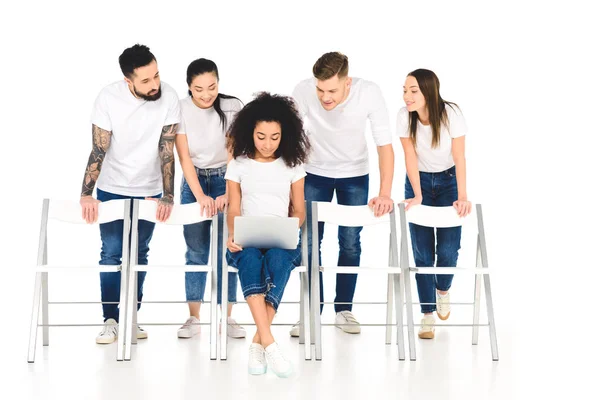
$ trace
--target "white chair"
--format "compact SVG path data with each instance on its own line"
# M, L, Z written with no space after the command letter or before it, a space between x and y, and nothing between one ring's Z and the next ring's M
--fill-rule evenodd
M498 352L495 321L492 301L491 288L488 264L486 243L484 230L481 204L476 204L476 212L478 228L476 268L454 267L445 268L437 267L426 267L420 266L410 267L409 260L407 223L412 223L423 226L435 228L444 228L460 226L464 225L473 215L461 218L453 207L435 207L420 205L413 207L406 212L402 203L399 205L401 226L400 259L401 267L405 273L404 277L406 290L408 338L409 343L410 359L415 361L416 355L412 305L421 303L413 303L410 277L410 273L429 274L460 274L475 275L474 302L466 304L473 305L473 324L442 324L437 326L472 326L472 345L478 344L478 338L479 326L489 326L489 332L492 357L493 361L498 361ZM484 280L488 322L487 324L479 324L481 282L482 275Z
M48 264L48 219L75 224L85 224L80 203L76 201L43 199L43 203L37 262L32 314L31 319L28 358L29 363L34 363L37 344L37 333L40 326L43 330L43 346L49 346L49 328L59 326L96 326L104 324L49 324L49 317L48 308L49 304L86 304L90 302L48 302L48 273L60 271L79 272L120 272L121 276L120 308L119 313L119 330L123 332L125 319L126 281L129 255L127 241L123 240L122 255L122 265L115 266L99 265L74 265L60 264L54 265ZM123 237L127 238L129 234L130 212L130 200L114 200L98 203L98 219L95 225L123 219ZM117 360L123 360L123 335L118 335ZM38 322L41 313L42 323Z
M312 250L311 283L311 321L314 328L315 359L322 360L321 326L326 325L321 323L320 314L320 272L338 274L360 274L371 273L388 275L388 287L386 307L386 344L391 344L393 305L395 300L396 315L397 343L399 360L405 360L403 329L403 312L404 288L400 276L403 272L399 265L396 226L394 207L391 213L380 217L375 217L371 209L367 206L348 206L327 202L312 202ZM318 226L319 222L348 227L360 227L378 225L388 225L390 229L388 263L384 266L319 266L319 257ZM381 324L361 324L361 326L381 326ZM358 301L353 304L361 304ZM374 304L371 302L363 304Z
M211 272L210 329L210 360L217 360L217 253L217 239L218 235L217 222L217 216L207 217L201 216L199 203L193 203L182 205L174 205L169 218L164 224L171 225L184 225L212 220L211 239L210 265L138 265L137 255L138 251L138 220L144 220L161 225L156 219L157 202L150 200L134 200L132 224L131 255L128 281L127 302L127 315L125 353L125 360L131 360L131 345L137 343L137 301L138 296L137 289L137 271L168 271L179 272L183 271L190 272ZM154 323L151 325L174 325L165 323ZM153 303L167 303L167 301L156 301Z
M304 345L305 359L308 360L312 359L311 349L309 311L309 297L308 274L307 263L308 257L307 224L306 219L301 228L301 249L302 257L301 264L292 271L299 273L300 281L300 301L291 303L298 303L300 310L300 330L299 343ZM227 219L225 215L223 227L223 265L227 265L227 268L223 268L222 275L222 290L221 313L222 317L221 324L221 333L220 356L221 360L227 360L227 346L228 338L226 333L228 328L227 321L227 302L228 272L238 273L238 269L227 264L225 255L227 250L226 245L228 237ZM272 324L275 325L292 325L290 324ZM288 304L291 302L281 302Z

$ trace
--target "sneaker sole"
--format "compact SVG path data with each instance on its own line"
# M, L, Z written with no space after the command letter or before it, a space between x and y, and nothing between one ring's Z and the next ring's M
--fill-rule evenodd
M293 373L293 369L291 366L289 370L285 372L280 374L276 372L271 368L268 369L280 378L286 378L290 377Z
M299 331L298 333L294 332L291 332L289 333L291 337L297 337L301 336L299 334Z
M178 332L177 335L177 337L183 339L187 339L191 338L196 335L200 333L201 332L193 333L182 333Z
M427 332L419 333L418 336L421 339L433 339L435 335L434 331L430 331L432 332Z
M228 337L232 338L237 339L245 338L246 337L246 333L245 332L237 334L233 334L229 332L228 333Z
M443 316L438 312L436 310L436 313L439 319L442 320L447 320L449 318L450 314L450 312L444 316Z
M138 341L139 340L147 339L148 338L148 334L138 334L137 337Z
M266 374L267 370L267 368L266 366L262 368L248 368L248 371L250 375L259 375Z
M96 342L98 344L110 344L116 341L117 340L116 336L114 339L98 339L97 337Z
M351 334L360 334L361 332L361 331L360 327L356 328L351 328L343 326L338 326L336 325L337 328L342 330L343 332Z

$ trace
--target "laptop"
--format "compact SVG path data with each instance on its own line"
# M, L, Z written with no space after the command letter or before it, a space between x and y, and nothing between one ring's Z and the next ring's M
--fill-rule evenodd
M269 216L236 216L234 219L234 242L238 244L243 248L276 248L292 250L297 248L299 239L299 219L296 217L289 217L289 218Z

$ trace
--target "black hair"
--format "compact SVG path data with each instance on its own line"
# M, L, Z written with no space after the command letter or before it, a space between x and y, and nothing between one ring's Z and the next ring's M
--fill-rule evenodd
M259 122L278 122L281 127L281 141L275 153L275 157L281 157L288 167L293 167L306 162L310 147L308 138L304 130L302 120L299 114L294 101L291 97L279 95L272 95L267 92L261 92L250 102L239 111L230 128L228 143L234 158L244 155L254 159L256 149L254 143L254 129Z
M217 65L211 60L200 58L190 63L187 69L187 80L188 88L196 76L206 73L214 73L218 82L219 76ZM241 100L236 97L220 93L219 92L214 102L213 107L219 116L222 128L225 129L226 123L226 116L221 107L220 100L223 99L236 99L242 103ZM191 97L193 93L188 89L188 93Z
M135 69L141 67L145 66L156 60L155 56L151 53L149 48L144 45L137 44L129 48L125 49L119 57L119 62L121 70L124 76L131 79Z

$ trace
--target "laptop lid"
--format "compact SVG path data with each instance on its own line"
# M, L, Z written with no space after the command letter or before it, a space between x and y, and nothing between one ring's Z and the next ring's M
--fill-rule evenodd
M296 216L288 218L269 216L238 216L234 218L234 242L244 248L276 248L292 250L297 248L299 239L299 220Z

